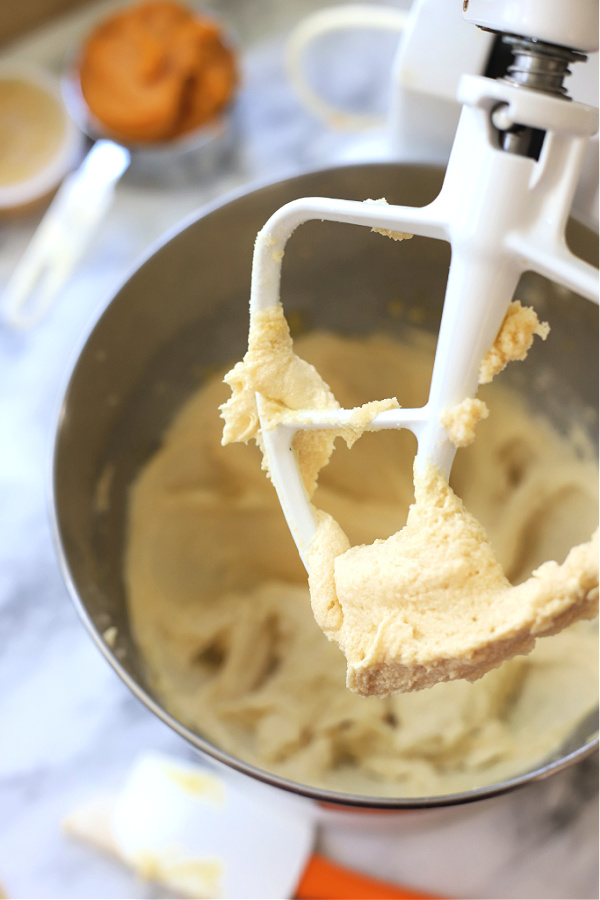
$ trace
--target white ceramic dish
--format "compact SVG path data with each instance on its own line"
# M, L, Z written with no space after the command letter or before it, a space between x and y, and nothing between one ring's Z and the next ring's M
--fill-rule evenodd
M15 83L33 88L32 97L37 94L36 103L43 103L47 97L48 118L55 133L47 138L48 146L38 154L40 165L24 176L13 181L4 179L0 170L0 213L14 213L40 202L49 197L58 187L67 173L78 163L82 152L84 136L67 111L62 95L59 79L47 71L30 66L11 64L6 64L0 68L0 88L6 84ZM14 128L27 123L21 114L14 125L9 122L5 133L10 141L14 141L12 151L16 153L29 140L44 141L44 135L35 131L36 110L32 110L31 119L31 136L15 133Z

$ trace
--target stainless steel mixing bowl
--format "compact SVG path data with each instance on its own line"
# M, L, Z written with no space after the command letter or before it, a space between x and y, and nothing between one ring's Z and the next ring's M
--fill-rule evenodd
M313 195L358 199L386 197L388 201L423 206L437 194L443 177L438 169L387 164L362 164L310 173L252 190L204 210L165 239L121 287L94 326L81 351L67 387L57 427L53 476L54 526L65 576L80 616L103 654L136 696L200 752L255 778L329 803L359 807L401 809L451 805L494 795L547 775L590 753L597 745L597 721L595 715L535 769L498 784L489 784L461 794L416 798L393 798L339 793L287 781L230 756L178 722L162 706L147 680L130 632L122 573L128 486L156 448L173 415L208 372L242 358L247 342L249 284L255 234L278 207L294 198ZM307 328L326 328L353 335L383 330L401 335L408 325L437 328L449 262L449 247L439 242L415 238L400 262L395 242L374 238L364 228L317 222L304 225L293 236L286 251L282 288L286 309ZM518 297L536 304L541 315L553 323L553 339L537 357L537 374L543 365L543 378L530 378L530 361L509 368L503 378L523 391L534 408L541 410L564 432L576 421L592 436L597 435L598 307L531 274L519 286ZM574 221L569 227L569 242L575 252L594 263L598 237ZM110 625L118 629L114 646L102 636Z

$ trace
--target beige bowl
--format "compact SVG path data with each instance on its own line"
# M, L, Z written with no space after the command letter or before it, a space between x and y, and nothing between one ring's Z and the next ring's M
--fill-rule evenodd
M50 197L70 170L79 160L83 147L83 136L69 115L62 98L60 83L52 74L32 67L5 64L0 70L0 213L7 214L24 211Z
M370 163L309 173L237 196L204 210L165 239L124 283L93 328L78 357L65 394L57 428L52 486L56 536L65 576L79 612L98 647L136 696L194 747L218 761L258 779L332 804L393 809L445 806L494 795L554 772L589 753L597 744L597 723L595 715L541 765L503 782L487 784L459 794L411 798L343 794L289 781L237 759L193 732L166 711L148 683L129 628L123 576L123 557L128 486L156 448L175 412L198 385L198 371L232 363L243 355L247 340L250 273L255 235L273 212L287 201L304 196L330 196L351 199L386 196L389 201L420 206L434 199L443 177L438 169ZM394 241L370 241L366 230L318 222L303 225L287 248L283 276L286 301L310 327L333 329L349 335L383 330L401 335L406 324L401 317L390 317L388 300L397 291L398 257ZM505 377L529 392L528 400L562 430L575 421L582 422L594 438L597 433L598 383L598 307L531 275L527 289L544 292L544 316L552 321L558 336L543 354L546 378L527 380L528 360ZM434 329L439 319L449 261L449 248L440 241L411 241L411 252L402 259L403 295L423 308L423 318ZM597 249L597 236L572 222L568 238L575 250L592 262ZM328 301L334 291L348 299L343 308ZM114 644L103 636L113 627L117 630ZM113 474L109 485L101 479L108 466Z

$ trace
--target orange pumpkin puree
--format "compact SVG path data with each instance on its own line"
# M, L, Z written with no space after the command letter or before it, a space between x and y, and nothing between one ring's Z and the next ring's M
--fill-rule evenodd
M126 142L156 142L169 140L202 125L216 115L231 99L238 81L237 66L234 54L225 44L222 31L217 24L198 15L174 0L146 0L113 15L103 21L86 41L80 64L81 89L89 110L111 135Z

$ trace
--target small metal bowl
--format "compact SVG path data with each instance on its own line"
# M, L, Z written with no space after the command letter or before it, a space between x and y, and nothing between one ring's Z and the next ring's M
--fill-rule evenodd
M127 175L129 180L141 183L150 183L172 187L193 183L214 172L215 168L232 153L238 139L238 89L235 90L229 102L211 119L198 127L168 141L139 143L125 142L120 137L112 135L101 122L94 117L83 96L79 72L80 51L79 47L68 54L63 67L61 82L63 100L72 119L83 133L92 141L106 139L126 148L130 155L131 163ZM228 46L235 49L238 45L228 32L225 36Z
M68 64L62 79L62 94L71 118L91 141L106 138L128 150L132 160L126 177L134 183L149 183L174 187L196 182L212 173L233 152L238 136L238 109L237 96L233 97L217 116L205 124L170 141L140 144L126 143L119 138L113 138L93 116L84 100L78 75L77 62L73 59Z
M390 164L364 164L308 173L227 199L205 210L158 245L118 291L93 328L80 353L67 387L57 426L52 487L55 531L64 574L81 618L102 653L138 698L198 751L256 779L336 806L392 810L451 806L496 795L556 772L589 754L598 745L597 716L592 716L549 758L501 783L480 783L471 790L444 796L388 797L341 793L291 781L237 759L192 731L166 711L148 682L129 628L123 570L128 490L138 471L153 454L175 412L198 386L198 373L231 364L242 356L247 345L249 284L255 235L274 211L292 199L313 195L357 199L386 196L389 201L421 206L435 198L444 174L438 169ZM394 241L369 241L366 230L319 222L303 225L286 252L283 289L287 300L308 326L359 335L383 330L401 335L406 323L389 315L388 300L397 291L398 259ZM544 316L551 320L560 336L543 355L553 389L540 390L540 379L531 379L531 401L561 429L569 426L568 416L580 417L591 436L597 436L597 423L580 415L598 406L598 307L535 276L529 276L531 286L544 294ZM402 257L403 296L420 302L433 329L439 320L449 262L449 248L439 241L412 241L411 253ZM597 250L597 236L577 223L571 223L568 240L575 251L593 263ZM328 301L334 292L346 298L343 308ZM522 369L516 368L519 388L527 389ZM104 637L108 628L117 629L114 643ZM109 486L102 475L111 470Z

